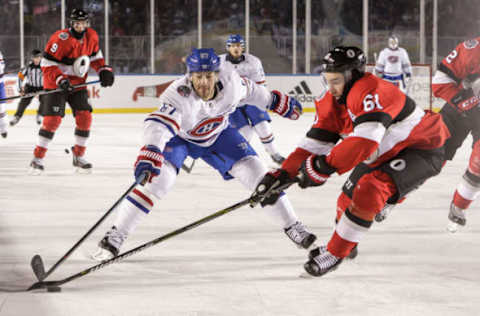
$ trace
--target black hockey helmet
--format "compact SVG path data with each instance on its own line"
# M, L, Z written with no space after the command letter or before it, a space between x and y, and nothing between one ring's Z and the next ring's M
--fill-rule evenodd
M336 46L333 50L329 51L323 59L323 67L325 72L338 72L343 73L343 72L355 70L364 74L365 70L366 59L363 52L360 48L352 46Z
M41 57L42 55L42 51L41 51L38 49L33 49L31 53L31 57L33 58L37 57Z
M346 96L356 81L365 75L366 58L363 52L360 48L352 46L338 46L328 52L323 59L323 72L342 73L345 79L345 85L341 102L346 102Z
M70 17L70 23L72 23L75 21L89 21L89 14L85 11L81 9L73 9L70 14L69 19Z

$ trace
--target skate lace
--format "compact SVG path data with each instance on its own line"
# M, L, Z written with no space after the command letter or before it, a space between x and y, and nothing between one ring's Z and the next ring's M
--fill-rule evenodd
M337 257L332 254L327 250L326 246L320 246L319 249L319 255L318 255L312 259L317 263L317 264L320 268L322 270L328 269L329 268L336 264L339 260Z
M82 157L84 156L75 156L75 163L78 165L85 165L90 163L84 158Z
M286 234L293 240L297 242L300 242L306 237L310 234L302 223L298 222L291 226L286 230Z
M126 235L125 235L120 232L114 226L111 230L106 233L106 236L109 243L118 249L120 248L126 238Z

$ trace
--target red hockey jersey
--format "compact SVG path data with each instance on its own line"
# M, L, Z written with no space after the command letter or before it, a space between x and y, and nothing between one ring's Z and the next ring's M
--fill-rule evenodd
M439 65L438 70L432 80L432 89L435 96L443 99L448 102L464 88L462 81L465 79L476 79L480 74L480 37L460 43L449 55L445 57Z
M362 161L368 163L373 167L389 160L396 156L399 152L408 147L422 149L432 149L441 147L450 135L440 115L429 111L425 111L416 106L414 101L401 92L397 87L367 72L363 77L356 82L350 90L346 99L346 104L339 104L329 91L320 99L315 100L316 110L316 117L312 127L296 151L285 160L282 166L292 176L296 175L299 168L308 155L312 154L327 155L326 161L331 167L336 168L339 174L349 171ZM337 142L344 136L343 141Z
M42 72L43 70L44 86L45 89L54 89L58 88L57 83L57 79L63 75L67 75L72 85L84 83L87 79L88 73L81 77L74 76L73 68L73 64L76 58L86 54L90 59L90 65L98 72L101 67L105 65L104 59L101 51L99 47L99 41L97 31L87 27L85 33L80 41L74 37L68 29L59 30L51 36L45 48L44 55L41 62Z

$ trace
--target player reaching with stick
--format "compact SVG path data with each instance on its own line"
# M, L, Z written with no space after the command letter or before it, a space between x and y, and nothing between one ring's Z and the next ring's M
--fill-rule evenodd
M230 64L221 64L219 59L212 49L194 49L186 61L188 73L168 86L159 99L160 108L145 119L144 130L144 144L135 163L134 172L138 180L146 171L149 175L147 183L143 186L139 185L129 194L116 211L117 215L113 226L99 243L99 250L92 256L98 260L105 260L118 254L124 241L134 230L139 223L152 209L156 199L161 199L172 189L178 172L187 156L195 159L200 158L219 172L225 180L236 178L248 189L252 192L267 170L253 149L237 130L228 125L228 118L235 110L239 104L253 104L264 110L269 109L284 117L297 120L303 110L300 103L295 99L278 91L269 92L264 86L258 85L246 78L241 78ZM314 241L316 237L307 231L296 215L286 195L282 194L274 204L267 208L280 223L288 237L299 247L308 248Z
M355 167L337 201L336 229L326 245L312 250L304 267L308 273L314 276L320 276L335 269L351 252L369 229L376 214L381 211L388 200L397 201L421 185L424 181L440 172L444 159L444 142L450 136L447 128L438 114L420 109L415 102L396 87L365 71L365 56L361 49L354 47L336 47L323 58L324 74L329 90L315 101L316 107L316 117L312 127L297 149L287 157L281 168L267 174L258 186L254 195L264 202L268 199L269 203L275 201L275 196L265 193L270 190L289 182L296 176L300 177L299 185L303 188L323 185L333 173L343 174ZM340 142L342 135L349 135Z

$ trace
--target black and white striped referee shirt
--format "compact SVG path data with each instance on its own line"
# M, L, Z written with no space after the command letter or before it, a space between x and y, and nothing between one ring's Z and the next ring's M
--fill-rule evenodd
M23 69L18 73L18 83L19 89L21 89L23 85L28 85L37 88L43 89L43 73L42 73L40 65L35 65L32 61L31 63Z

